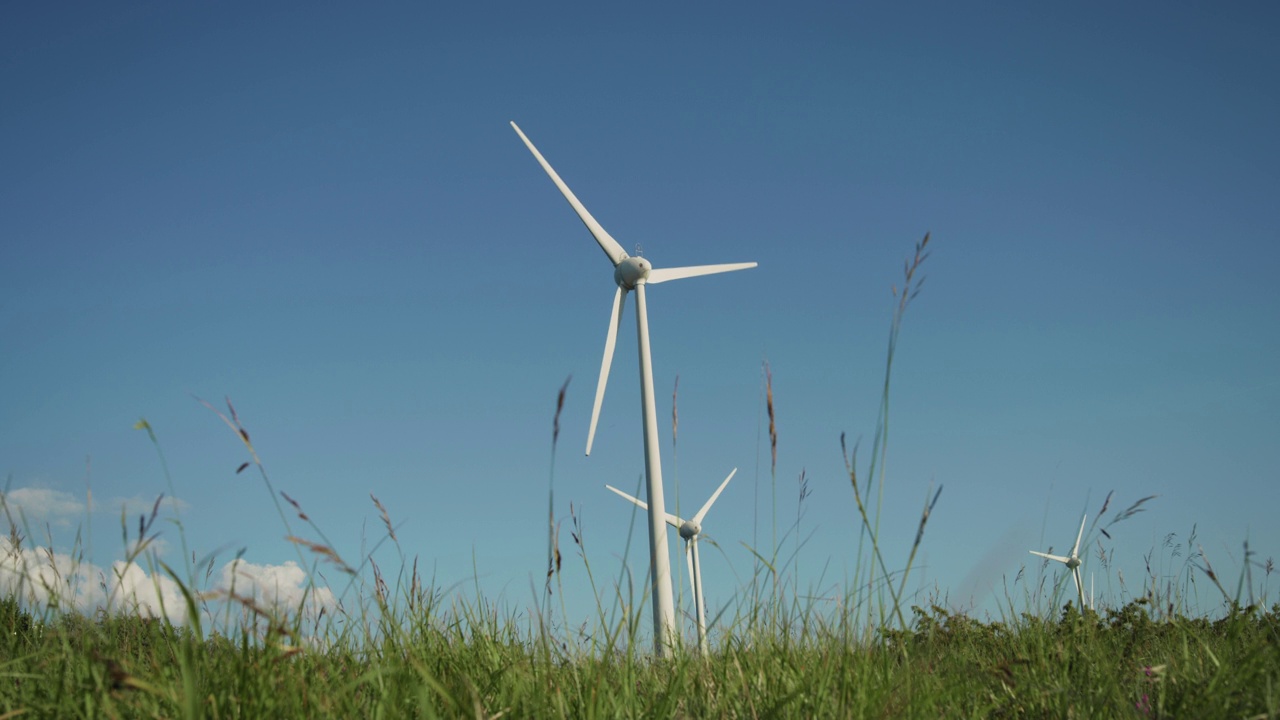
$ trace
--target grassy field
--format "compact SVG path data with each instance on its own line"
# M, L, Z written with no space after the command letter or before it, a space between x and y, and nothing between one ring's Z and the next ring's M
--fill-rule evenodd
M597 595L598 616L571 629L549 593L540 614L505 610L479 598L464 601L422 580L412 559L397 576L387 579L370 555L352 568L311 523L313 542L296 539L291 524L311 522L291 498L275 490L233 408L217 412L247 448L305 568L335 567L357 579L366 591L334 613L303 600L295 608L275 609L230 589L201 591L199 566L172 569L147 549L161 503L125 533L125 570L136 564L177 584L184 622L173 623L118 611L84 615L36 567L20 521L9 517L7 598L0 598L0 717L85 718L439 717L514 718L593 717L1280 718L1280 605L1265 606L1272 565L1253 562L1247 548L1239 588L1231 595L1202 556L1185 570L1208 578L1226 609L1211 618L1188 613L1178 587L1152 582L1124 607L1082 611L1059 592L1007 599L999 620L980 620L906 597L907 580L941 489L931 493L921 512L909 556L891 565L879 545L893 356L904 313L920 288L928 236L908 260L892 319L880 414L865 466L854 447L846 462L861 529L858 571L835 608L817 612L777 568L793 568L801 546L774 532L772 552L760 555L734 616L718 618L710 653L680 646L661 659L652 653L647 602L612 603ZM548 589L557 587L562 559L554 521L549 534ZM1110 517L1111 525L1141 511L1146 497ZM386 526L386 541L398 547L391 518L374 498ZM776 454L771 385L767 393L771 445ZM1106 517L1110 495L1092 525ZM148 423L140 427L161 448ZM1255 584L1254 565L1266 574Z
M726 633L707 657L684 651L662 660L629 651L574 650L559 641L522 632L515 618L497 618L479 608L445 612L427 602L415 610L372 618L367 637L333 637L321 646L303 639L301 626L248 625L231 637L127 615L33 617L9 600L0 605L3 669L0 673L0 717L540 717L1032 717L1267 718L1280 716L1280 607L1238 609L1220 619L1156 618L1138 602L1102 615L1065 610L1056 620L1025 615L1009 622L981 622L937 608L913 608L910 629L848 634L854 618Z

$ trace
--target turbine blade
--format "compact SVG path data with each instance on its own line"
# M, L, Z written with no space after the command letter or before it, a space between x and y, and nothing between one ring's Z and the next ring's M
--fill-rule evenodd
M1069 562L1070 558L1048 554L1036 551L1028 551L1032 554L1035 555L1060 562L1065 563Z
M642 509L648 510L648 504L618 489L606 484L606 488L638 506ZM667 524L678 529L683 523L678 517L670 513L664 513Z
M701 525L702 521L715 501L736 473L737 468L734 468L717 489L692 519L692 522L697 525Z
M695 603L697 602L698 592L697 586L695 580L695 573L691 548L696 541L696 537L685 541L684 553L686 562L690 586Z
M646 281L649 284L655 284L672 280L753 268L758 266L756 262L743 263L722 264L671 268L651 269Z
M1081 526L1075 544L1071 553L1071 557L1077 557L1080 543L1082 538L1083 532L1087 518L1087 513L1082 519Z
M626 292L620 285L616 291L606 340L603 358L594 401L585 453L588 457L591 451L600 411L615 348L619 322L624 310Z
M701 565L696 534L690 541L692 548L695 590L695 613L698 629L699 650L705 653L707 649L706 638L706 620L705 616L706 610L704 591L701 574Z
M587 210L537 149L516 124L512 120L511 125L578 215L615 267L628 256L619 243L607 233Z
M647 510L649 506L644 502L618 489L606 484L606 488L616 494L638 506L642 509Z
M1084 605L1083 586L1078 566L1073 569L1072 575L1077 591L1079 600L1081 607L1081 611L1083 611Z

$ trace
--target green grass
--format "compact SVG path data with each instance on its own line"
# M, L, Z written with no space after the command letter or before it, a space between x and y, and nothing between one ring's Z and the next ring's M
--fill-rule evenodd
M32 570L21 519L9 516L8 567L22 574L12 596L0 599L0 718L182 717L187 718L338 717L612 718L617 717L1280 718L1280 606L1264 607L1271 564L1257 564L1249 551L1234 596L1224 587L1203 554L1191 554L1192 530L1177 583L1144 582L1122 607L1081 614L1059 585L1030 587L1021 576L1022 598L1007 596L1000 620L980 620L907 597L905 587L940 491L929 491L919 517L903 523L880 517L885 488L891 370L903 315L920 288L928 236L908 261L893 313L882 400L867 467L859 467L856 447L847 455L852 501L861 530L857 566L847 588L821 611L800 596L795 570L803 549L800 508L791 529L778 535L776 466L771 464L774 510L770 549L751 548L758 562L733 616L718 618L711 653L681 646L662 659L652 654L647 603L612 597L598 589L575 515L569 531L590 582L597 614L583 626L568 627L559 580L563 561L553 491L549 488L548 575L538 611L509 610L424 580L399 547L392 519L375 497L387 534L354 566L343 560L294 499L275 490L234 408L216 412L245 446L256 469L315 588L325 586L320 570L351 581L356 597L319 615L305 600L287 611L265 606L230 589L204 593L214 560L195 561L183 541L185 568L166 567L147 549L161 503L132 530L121 518L128 563L179 584L186 622L144 619L113 597L92 617L78 613L48 577ZM1209 579L1226 607L1219 618L1193 617L1186 611L1197 573ZM896 566L880 551L881 532L915 535L908 555ZM388 578L372 557L388 542L406 569ZM1106 528L1141 511L1145 497L1100 526L1111 496L1089 530ZM777 449L771 377L767 387L771 455ZM143 420L138 424L160 450L154 430ZM799 504L805 497L803 474L799 481ZM159 454L171 493L174 485Z
M69 613L43 624L9 600L1 603L0 717L202 717L709 717L1276 717L1280 712L1280 610L1237 609L1216 621L1180 617L1156 621L1137 602L1106 614L1081 616L1071 607L1053 621L1028 615L1007 623L986 623L939 609L912 608L911 628L849 637L853 622L817 623L801 635L729 633L706 658L683 652L662 661L631 653L568 652L521 631L515 618L480 620L477 614L422 606L417 613L371 618L380 626L370 644L343 638L321 649L290 644L289 632L200 638L190 629L130 616L83 617Z

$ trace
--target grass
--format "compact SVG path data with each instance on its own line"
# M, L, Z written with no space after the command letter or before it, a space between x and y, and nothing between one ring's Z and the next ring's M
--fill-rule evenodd
M926 602L908 605L907 580L941 489L929 491L917 522L904 525L916 538L901 566L892 565L880 548L881 529L901 525L881 516L888 442L889 394L893 357L906 308L919 291L928 235L908 261L893 315L881 406L869 464L860 470L856 447L846 457L860 532L860 563L844 595L822 613L800 595L795 572L804 543L800 532L806 480L801 472L795 525L778 535L776 462L770 464L774 501L772 549L754 549L757 570L742 591L749 600L734 616L715 618L716 640L708 654L686 646L661 659L650 653L648 603L601 591L586 556L578 516L570 511L569 539L578 550L595 598L596 617L569 628L560 585L562 525L549 516L547 577L534 614L497 607L478 595L467 601L423 576L400 549L391 515L372 495L387 534L354 566L341 557L295 499L275 490L237 414L208 406L235 432L264 483L311 583L311 594L282 609L231 588L207 592L214 558L194 559L183 544L185 568L166 567L148 550L161 502L133 530L122 518L127 563L114 569L118 579L139 564L182 605L184 623L150 619L113 586L94 615L75 612L76 599L62 596L84 553L72 551L73 564L51 574L51 550L30 547L22 518L12 517L0 574L13 593L0 600L0 717L209 717L540 717L991 717L1280 718L1280 604L1265 607L1272 562L1259 563L1246 545L1242 574L1232 593L1194 544L1195 529L1183 540L1171 534L1159 552L1184 560L1172 576L1163 557L1148 556L1148 579L1121 590L1124 606L1081 612L1062 585L1017 579L998 620L979 620ZM320 601L326 571L350 583L357 599L340 607ZM1189 616L1202 589L1222 596L1225 610L1215 619ZM1102 532L1142 510L1146 497L1106 521L1109 495L1088 532ZM385 542L395 548L404 569L388 577L372 557ZM771 457L778 443L771 373L765 370ZM548 503L554 512L554 449L565 388L560 388L555 417ZM158 452L161 447L151 426L141 421ZM163 452L159 459L173 493Z
M33 617L11 599L1 603L0 717L240 717L937 717L1275 717L1280 710L1280 607L1236 609L1217 621L1178 617L1157 621L1137 602L1102 615L1077 613L1072 605L1055 620L1026 615L1009 622L982 622L938 608L913 608L910 629L850 635L853 618L814 623L800 636L729 634L708 657L683 652L661 661L628 652L572 652L522 631L516 617L501 618L479 607L443 608L427 603L413 610L371 616L367 637L342 637L320 650L290 643L299 627L200 638L194 629L128 615Z

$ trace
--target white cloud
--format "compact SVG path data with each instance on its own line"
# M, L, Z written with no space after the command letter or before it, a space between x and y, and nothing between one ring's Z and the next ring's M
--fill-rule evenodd
M167 576L156 574L150 576L136 563L126 564L122 560L112 564L111 586L116 607L142 617L167 617L176 624L186 621L186 604L178 584Z
M165 574L149 572L144 565L116 561L105 569L71 555L56 552L44 547L15 547L9 537L0 537L0 596L16 595L21 601L34 607L52 606L89 615L101 609L118 614L136 614L143 617L166 617L176 624L187 622L186 604L179 584ZM327 586L311 587L307 573L291 560L280 565L256 564L236 559L220 568L214 598L225 598L230 591L269 611L293 616L302 606L305 617L316 618L323 608L331 611L338 606L334 594ZM203 618L218 617L216 608L206 608Z
M106 505L111 508L118 510L122 509L127 516L145 515L149 517L155 507L158 496L150 496L136 495L132 497L113 497ZM188 503L178 498L170 496L164 496L160 503L160 510L169 511L186 512L190 507Z
M46 522L61 527L69 526L73 521L83 520L89 511L107 510L117 514L123 512L131 523L140 515L149 517L154 510L164 513L185 512L190 509L190 504L176 497L155 495L151 496L137 495L130 497L116 496L104 503L93 501L91 494L85 499L63 491L38 487L23 487L0 493L0 497L6 505L15 524L21 526L25 518L26 524L34 527L42 525Z
M296 613L301 607L307 617L316 617L322 609L333 610L337 605L336 597L328 587L314 587L305 571L293 561L287 561L280 565L260 565L241 560L235 560L223 566L218 589L242 597L249 598L264 608L277 612ZM307 604L303 608L304 596Z
M114 561L108 568L86 562L82 555L55 552L50 548L31 545L31 539L14 541L0 532L0 596L14 595L33 607L52 606L91 615L99 610L151 617L167 616L174 623L185 623L187 611L180 585L165 574L151 569L147 560L162 556L169 545L152 529L149 542L135 562ZM308 573L292 560L279 565L257 564L239 559L224 564L215 575L213 592L201 596L211 605L229 602L247 607L244 601L278 616L292 616L301 611L305 618L316 619L323 610L334 611L339 605L333 592L326 586L314 587ZM0 495L20 533L27 528L44 525L68 526L74 518L84 519L96 504L58 490L25 486ZM126 514L128 523L140 515L149 517L156 507L157 497L115 497L104 505ZM165 496L159 510L168 513L190 509L185 501ZM125 552L135 555L137 538L130 540ZM213 607L204 607L202 611L217 616ZM194 594L205 588L192 588Z
M53 552L46 548L31 548L15 547L9 537L2 537L0 541L0 593L17 596L23 601L44 606L50 605L80 609L97 606L105 600L105 592L100 585L97 568L65 554Z
M100 609L118 613L134 613L143 617L167 617L176 623L185 622L186 608L178 585L171 578L158 574L150 574L136 563L116 562L107 570L67 554L54 552L44 547L14 547L10 538L0 538L0 593L15 595L25 602L38 607L50 606L90 614Z
M12 518L15 523L21 524L24 518L28 524L42 524L46 522L61 526L69 525L72 517L84 517L87 506L80 498L62 491L44 488L25 487L12 490L1 494Z

